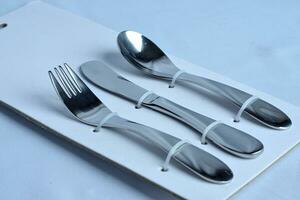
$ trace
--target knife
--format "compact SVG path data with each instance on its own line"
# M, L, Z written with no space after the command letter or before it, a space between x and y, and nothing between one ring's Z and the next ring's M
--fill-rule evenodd
M99 87L112 93L127 99L133 102L138 102L142 105L170 116L182 122L196 130L201 136L205 135L205 138L224 150L236 156L244 158L255 158L263 152L264 146L258 139L244 132L223 123L219 123L207 132L205 129L217 121L215 120L184 107L154 93L149 94L144 98L144 96L149 91L141 87L126 79L101 62L96 60L83 63L80 67L81 71L88 80ZM141 102L141 96L143 99Z

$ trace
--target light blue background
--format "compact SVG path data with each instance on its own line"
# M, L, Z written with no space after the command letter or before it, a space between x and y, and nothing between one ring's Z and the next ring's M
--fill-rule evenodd
M300 1L258 0L237 1L229 0L225 1L209 0L189 0L185 1L171 0L136 1L132 0L121 1L113 0L106 1L98 0L83 1L75 0L47 0L47 2L93 20L117 31L128 29L138 30L153 39L167 52L268 93L294 104L300 106ZM1 106L0 108L0 199L20 199L25 200L42 199L173 199L172 196L116 167L112 166L65 142L32 125ZM238 193L232 199L260 199L285 200L300 199L299 187L300 173L300 147L295 149ZM0 16L25 4L28 0L0 0Z

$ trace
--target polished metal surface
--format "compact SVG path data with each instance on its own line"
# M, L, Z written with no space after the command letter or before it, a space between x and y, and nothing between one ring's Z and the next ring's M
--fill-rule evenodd
M81 71L86 78L93 83L98 86L113 93L126 98L134 102L138 102L141 97L147 92L147 90L131 82L118 74L101 62L99 61L88 61L80 66ZM207 136L208 140L209 140L219 147L237 156L245 158L255 158L263 152L263 144L258 140L252 136L240 130L224 124L220 124L215 129L211 130ZM157 95L153 93L144 100L142 104L143 105L168 115L184 123L198 131L199 134L202 134L206 127L215 121L215 120L195 112L189 109L179 105L163 97Z
M96 60L94 61L89 61L84 63L80 65L80 70L84 76L86 78L93 83L98 86L115 94L119 95L128 99L132 101L137 102L140 98L141 96L147 92L147 90L137 85L126 79L118 74L101 62Z
M132 64L139 69L151 75L162 79L171 80L176 73L180 70L156 44L138 32L130 31L123 31L118 36L117 41L122 55ZM248 114L263 124L271 128L282 130L289 128L292 124L291 120L284 112L267 102L261 99L259 99L245 109ZM237 106L241 107L245 101L251 97L252 95L232 87L210 79L187 73L184 73L178 77L177 82L181 81L190 82L198 85L217 94L225 97L231 101Z
M72 69L66 64L54 69L56 76L50 71L48 72L52 83L58 95L71 113L79 120L84 123L94 126L98 126L101 121L111 112L92 92ZM174 159L198 176L210 182L217 183L228 183L233 177L233 173L227 165L217 158L201 149L189 144L187 144L182 147L180 151L174 155ZM163 152L168 152L180 139L147 126L127 120L116 115L107 120L103 125L103 127L117 129L130 132L161 149Z

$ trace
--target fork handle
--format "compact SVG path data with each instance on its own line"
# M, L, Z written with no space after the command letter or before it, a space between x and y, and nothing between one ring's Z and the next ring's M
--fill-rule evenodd
M172 147L173 146L180 141L180 139L150 127L134 122L125 119L118 116L114 116L102 125L104 126L102 127L107 127L121 129L128 131L133 132L138 136L146 141L151 142L163 151L168 152Z
M188 73L183 73L176 79L179 81L191 82L200 86L205 89L210 91L218 95L220 95L228 99L240 108L252 95L240 90L225 84L209 79L192 74ZM291 125L291 121L289 117L282 111L276 107L269 103L260 99L258 99L248 107L245 110L249 115L263 124L271 128L278 129L288 129Z
M258 156L263 150L263 146L261 142L252 136L240 130L234 128L225 124L221 123L216 126L213 130L209 131L207 138L214 143L214 144L228 152L240 157L247 158L254 158ZM166 114L175 118L179 120L198 131L198 133L203 134L205 128L214 122L215 120L195 112L189 109L175 103L165 98L161 97L158 97L153 100L143 103L143 105Z
M229 167L224 163L217 158L203 150L191 144L187 143L176 153L173 157L177 162L190 170L202 178L210 182L217 183L226 183L230 181L233 176L231 171ZM166 153L170 151L173 146L180 141L180 139L158 130L138 123L127 120L118 116L113 116L115 117L110 118L107 122L103 124L103 127L115 128L131 132L132 133L148 142L149 142L156 146Z

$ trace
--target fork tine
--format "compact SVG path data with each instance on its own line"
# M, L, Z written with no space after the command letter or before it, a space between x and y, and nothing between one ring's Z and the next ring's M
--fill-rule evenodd
M82 92L82 88L80 88L80 86L78 82L75 78L76 74L67 63L64 63L65 72L66 70L67 72L69 77L71 77L71 79L74 84L76 88L79 92L80 93Z
M52 84L56 92L62 99L71 98L71 95L66 92L58 81L55 77L53 73L50 71L48 71L48 74L50 78Z
M70 89L75 96L76 96L77 92L79 92L77 88L73 82L72 82L70 78L65 71L62 66L59 65L58 67L63 77L66 81L66 82L69 86Z
M70 88L70 87L66 82L66 81L62 76L60 71L55 67L54 70L60 82L62 87L67 93L71 98L73 93L72 90Z
M64 63L64 65L67 70L72 78L74 82L77 86L80 91L81 93L83 89L87 89L89 90L85 83L80 79L80 78L67 63Z

